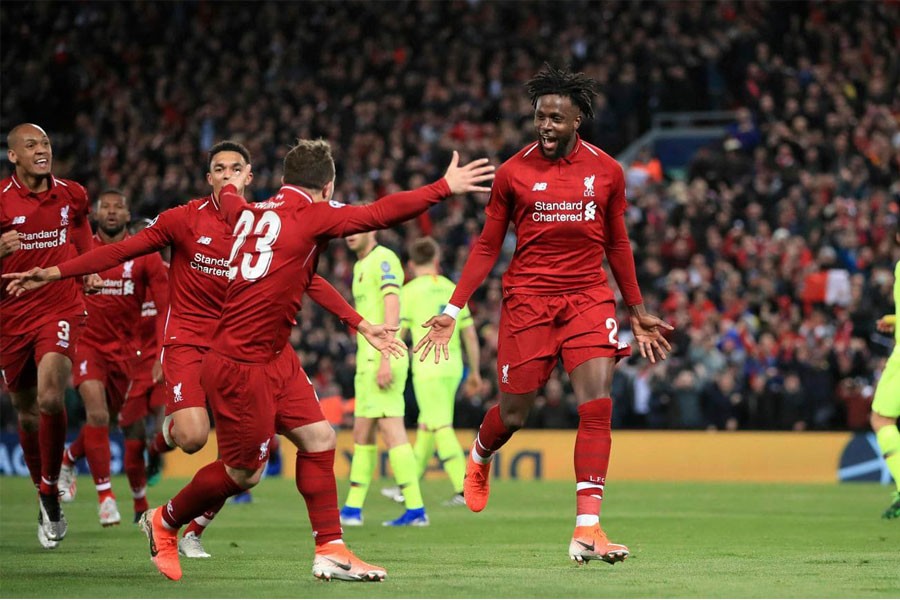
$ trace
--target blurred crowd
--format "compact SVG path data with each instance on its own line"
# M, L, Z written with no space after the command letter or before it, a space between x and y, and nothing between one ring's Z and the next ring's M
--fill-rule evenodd
M671 360L655 365L634 356L619 367L614 383L615 427L750 429L863 429L874 386L893 341L875 331L875 318L891 311L900 188L900 11L896 2L504 2L454 0L445 2L137 3L9 3L3 7L0 130L28 120L46 127L54 143L54 172L83 183L93 196L108 186L122 188L132 200L134 217L149 216L207 192L205 149L227 137L247 144L253 156L253 197L263 200L279 187L281 159L296 138L324 137L333 143L338 169L337 199L353 204L438 179L455 148L467 159L486 155L497 165L534 138L530 103L522 86L546 61L584 71L601 83L593 118L579 132L614 156L648 128L655 113L673 111L733 110L737 116L726 137L695 155L684 178L670 179L649 149L625 168L630 206L627 218L646 306L675 325ZM291 339L321 396L353 397L354 336L308 302ZM440 241L444 274L456 280L483 222L484 198L453 198L413 223L380 234L380 241L405 257L407 244L425 232ZM457 401L457 426L474 428L497 395L495 359L501 275L516 243L511 231L496 268L471 301L482 345L483 390ZM578 419L567 377L559 368L538 399L529 427L574 427ZM319 270L348 297L354 259L342 242L333 242ZM627 342L627 314L619 318Z

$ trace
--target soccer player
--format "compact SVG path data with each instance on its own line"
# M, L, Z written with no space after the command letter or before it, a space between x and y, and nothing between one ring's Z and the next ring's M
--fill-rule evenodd
M350 487L345 504L340 511L341 525L358 526L363 524L362 510L377 461L376 430L380 431L388 450L389 461L406 508L405 512L395 520L384 522L384 526L425 526L429 524L421 493L415 454L409 442L404 423L405 407L404 393L409 360L395 361L372 350L360 338L356 358L354 423L353 428L354 450L350 472ZM375 232L364 232L346 237L347 246L358 256L353 271L352 291L356 308L364 318L399 328L401 306L398 295L405 276L399 258L389 249L378 244Z
M576 134L584 119L592 117L596 83L583 74L547 67L526 84L534 109L534 124L538 138L499 167L487 208L485 226L464 267L461 278L445 310L424 324L431 329L415 348L423 361L433 348L435 362L448 357L448 346L462 308L495 264L509 223L513 222L518 244L504 277L497 364L501 395L499 405L492 407L485 416L467 462L463 497L473 512L482 512L488 501L491 457L524 424L539 389L545 384L560 358L569 375L579 406L580 422L575 442L576 524L568 555L579 564L596 558L613 564L629 556L625 545L611 543L599 525L599 517L611 445L611 383L616 361L630 351L619 339L615 310L615 298L602 266L604 251L629 310L632 332L642 355L654 362L670 348L661 331L672 327L646 312L637 282L632 252L625 225L626 198L622 168L608 155Z
M257 484L267 459L269 441L277 429L298 446L295 484L306 502L315 542L313 573L317 578L372 581L385 579L386 570L360 560L343 544L333 467L336 435L320 409L315 393L287 339L303 295L316 270L319 255L332 238L388 227L413 217L451 194L488 191L476 185L493 177L484 159L459 167L456 152L442 180L411 192L394 194L368 206L345 206L331 200L335 184L335 168L328 142L302 140L285 155L282 188L266 202L246 204L230 185L220 195L227 221L235 224L235 242L229 259L233 280L230 284L212 348L203 361L202 380L210 399L216 424L221 459L203 467L180 493L162 506L147 513L141 521L150 540L151 557L159 570L174 581L182 577L176 546L178 529L208 507ZM368 328L367 340L384 352L403 357L407 348L396 338L397 327L380 326Z
M878 321L877 326L878 330L887 333L893 332L895 337L895 346L886 364L877 386L871 409L870 422L883 455L897 488L894 493L892 503L883 513L883 518L890 519L900 518L900 433L896 422L900 416L900 328L897 324L897 317L900 313L900 260L895 267L895 279L893 291L895 307L895 314L886 316ZM896 242L900 245L900 224L895 237Z
M76 493L76 462L85 455L98 495L100 524L104 527L119 525L121 518L110 479L110 461L109 428L110 418L123 417L119 422L127 440L136 438L137 433L132 412L125 405L141 340L140 329L134 326L140 321L143 302L149 297L166 311L168 300L168 275L162 260L157 253L151 253L115 266L99 273L104 285L98 294L87 297L88 318L76 347L73 381L84 403L86 420L76 439L64 452L59 484L64 501L73 501ZM128 200L120 190L110 189L101 193L95 204L96 233L93 238L93 247L102 247L128 238L126 227L130 219ZM126 472L131 480L135 470L126 452ZM141 494L140 486L135 501L136 509L147 503ZM158 337L162 338L162 323L158 323ZM143 472L143 456L139 464ZM131 481L133 488L140 482Z
M39 492L38 540L44 548L55 549L67 533L67 523L59 502L58 481L67 427L64 394L71 372L75 348L85 316L84 294L75 280L52 284L44 293L22 298L4 291L0 292L2 327L0 334L0 368L17 412L19 437L30 475ZM43 129L33 123L14 126L7 137L8 159L14 166L14 174L0 182L0 255L3 273L27 270L39 265L60 262L88 250L91 243L91 231L88 219L89 203L85 189L76 182L52 176L52 149L50 139Z
M166 421L163 426L164 441L155 440L153 446L179 447L189 455L198 451L206 444L210 427L206 405L206 396L200 384L200 364L210 345L221 314L229 272L229 257L234 239L220 209L219 197L224 186L235 177L239 178L238 194L243 194L245 184L252 182L249 152L243 145L230 141L216 143L209 151L207 181L213 188L211 194L161 213L151 225L132 237L96 249L78 258L47 269L34 268L27 273L3 275L11 281L7 291L19 294L53 280L106 269L171 245L170 292L161 360L166 386ZM203 532L220 508L212 505L188 526L179 545L179 551L188 558L209 558L200 541ZM343 320L355 313L338 292L318 276L308 290L311 298Z
M440 464L448 475L455 493L450 499L444 502L445 506L464 506L463 483L465 471L465 456L453 428L453 417L456 394L463 376L463 363L461 351L460 334L464 345L468 364L468 372L464 385L466 392L472 394L481 388L480 365L480 352L477 333L468 307L464 306L458 315L459 329L455 330L448 345L450 360L439 365L429 361L412 361L413 386L419 410L418 429L415 445L419 476L423 475L436 447ZM439 274L440 250L436 241L428 236L417 240L411 246L409 264L414 278L404 285L400 294L402 338L405 331L411 331L413 343L417 344L425 334L425 330L418 326L433 315L441 312L454 289L453 282Z

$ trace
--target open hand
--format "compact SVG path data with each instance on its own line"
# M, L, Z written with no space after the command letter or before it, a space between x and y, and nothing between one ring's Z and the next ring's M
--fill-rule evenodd
M396 336L400 326L390 326L382 324L374 325L364 319L359 325L357 329L364 337L370 345L381 353L384 358L402 358L407 356L407 347L405 343Z
M492 188L476 185L476 184L492 180L494 176L494 166L490 165L488 158L483 158L472 161L461 167L459 165L459 155L457 151L453 151L452 159L444 175L452 194L460 194L472 192L490 192Z
M434 363L439 364L442 355L444 360L449 360L449 354L448 345L455 329L456 322L453 318L446 314L440 314L434 316L421 326L431 330L415 345L413 352L417 353L421 350L423 350L419 360L423 363L433 347L434 351Z
M6 288L7 292L12 296L18 297L27 291L37 289L58 277L53 277L52 271L55 267L47 269L35 267L25 272L7 273L2 275L3 279L10 280Z
M662 330L673 331L674 327L656 316L646 313L630 316L632 332L639 348L642 357L647 358L655 364L657 356L662 360L666 360L667 352L671 351L671 346L664 336Z

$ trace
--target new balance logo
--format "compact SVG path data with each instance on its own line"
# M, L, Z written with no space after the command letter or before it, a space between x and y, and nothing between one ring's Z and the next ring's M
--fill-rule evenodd
M533 185L532 191L546 191L548 184L545 182L538 182Z
M594 221L596 217L596 205L594 201L589 201L585 207L584 212L584 221Z
M210 245L212 241L210 237L204 236L200 236L197 240L196 244L206 245Z
M177 403L183 401L182 392L182 385L184 385L180 382L173 386L173 401Z
M509 372L509 364L504 364L502 367L501 371L502 373L502 377L501 382L505 384L509 384L508 370Z
M15 225L20 225L25 223L26 221L26 217L24 216L15 216L10 224Z

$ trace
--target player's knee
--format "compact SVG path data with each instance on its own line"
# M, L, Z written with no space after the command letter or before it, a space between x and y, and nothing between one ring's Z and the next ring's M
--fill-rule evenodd
M194 454L203 448L207 442L208 432L196 430L185 430L183 431L176 427L172 430L172 434L177 446L183 450L186 454Z
M319 432L317 432L317 438L318 446L324 451L330 450L336 448L337 435L334 429L330 427L324 428Z
M87 412L86 417L86 423L91 426L98 427L109 426L109 413L105 410L92 410Z
M501 419L504 425L509 432L514 432L524 427L527 417L527 412L524 413L516 411L518 412L509 412L505 414L501 414Z
M261 479L263 470L261 468L254 471L246 469L231 468L226 466L226 471L229 476L237 485L245 490L249 490L257 485Z
M64 390L53 386L47 386L38 392L37 399L37 405L40 412L54 414L64 410L65 405L64 400Z

